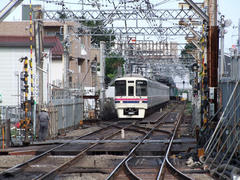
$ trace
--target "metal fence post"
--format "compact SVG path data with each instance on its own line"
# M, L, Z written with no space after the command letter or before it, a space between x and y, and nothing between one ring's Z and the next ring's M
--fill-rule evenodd
M5 135L6 143L5 141L6 147L6 148L10 147L11 138L10 125L10 119L7 119L5 125Z

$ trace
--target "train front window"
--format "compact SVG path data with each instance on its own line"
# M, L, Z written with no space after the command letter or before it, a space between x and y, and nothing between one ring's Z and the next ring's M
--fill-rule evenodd
M147 82L142 80L137 80L136 83L136 96L147 96Z
M119 81L115 81L115 96L126 96L126 81L124 80L117 80Z
M134 87L133 86L129 86L128 89L128 96L134 96Z

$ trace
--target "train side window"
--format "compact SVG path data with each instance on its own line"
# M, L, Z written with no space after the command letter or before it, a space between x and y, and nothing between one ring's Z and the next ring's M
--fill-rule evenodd
M129 86L128 89L128 96L134 96L134 87L133 86Z
M147 96L147 81L139 80L137 80L136 83L136 96Z
M115 96L126 96L126 81L124 80L118 80L120 81L115 81Z

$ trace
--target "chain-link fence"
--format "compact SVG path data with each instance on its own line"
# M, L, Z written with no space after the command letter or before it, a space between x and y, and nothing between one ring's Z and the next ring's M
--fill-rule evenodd
M50 119L49 126L49 133L52 138L56 137L59 131L60 130L72 127L75 127L79 125L81 119L82 121L83 119L83 103L82 92L79 90L72 90L68 91L60 89L53 91L51 102L48 105L48 110Z
M55 138L59 133L59 131L64 130L70 128L78 127L78 126L83 118L83 101L82 94L80 90L66 90L58 89L52 91L52 97L49 103L43 106L47 107L49 115L49 128L48 137ZM11 140L10 144L13 143L13 144L18 143L22 141L24 137L24 131L23 133L18 125L20 120L24 118L24 111L20 107L14 106L0 106L0 148L3 148L5 142L6 145L6 124L7 120L10 120L10 132ZM33 112L30 133L31 139L34 139L34 135L38 136L39 125L38 118L38 114L40 107L36 107L36 113Z

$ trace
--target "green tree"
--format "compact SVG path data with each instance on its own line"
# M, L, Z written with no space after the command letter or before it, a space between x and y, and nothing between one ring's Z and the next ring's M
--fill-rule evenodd
M186 44L184 48L181 52L181 57L184 58L193 58L192 55L189 54L188 51L195 50L196 48L194 44L193 43L190 43Z
M181 52L181 54L180 61L183 62L181 63L186 65L194 63L195 61L194 57L188 52L195 50L196 48L194 44L193 43L189 43L187 44L186 44L184 48Z
M112 45L113 46L114 45L115 35L113 35L113 31L112 30L108 30L106 29L103 21L89 21L87 20L80 22L84 25L90 28L91 30L92 38L91 36L92 43L100 47L100 41L104 41L106 44L106 51L108 55L108 56L105 60L106 69L105 74L105 83L108 84L113 79L114 79L118 72L118 67L122 67L123 70L124 58L119 55L115 53L110 53ZM95 33L96 35L96 36L94 35Z
M87 21L80 22L84 25L91 28L91 34L93 34L91 38L92 40L92 44L94 44L100 47L100 41L104 41L106 44L106 50L108 53L113 45L114 45L115 35L113 35L113 31L112 30L108 30L105 28L103 27L105 26L103 22L104 21L89 21L85 20ZM95 34L97 35L94 35Z
M107 83L108 83L117 75L118 67L122 67L123 70L123 65L125 61L124 62L124 58L114 53L111 53L110 56L105 59L106 71L106 75Z

